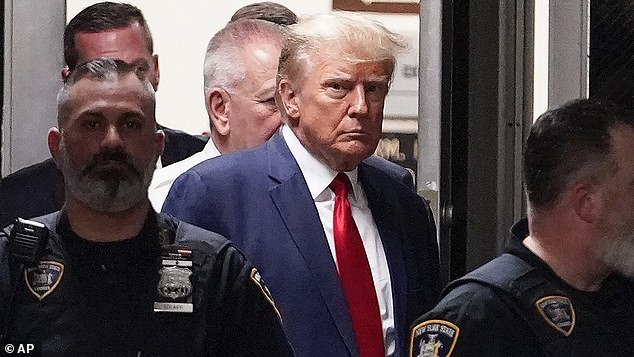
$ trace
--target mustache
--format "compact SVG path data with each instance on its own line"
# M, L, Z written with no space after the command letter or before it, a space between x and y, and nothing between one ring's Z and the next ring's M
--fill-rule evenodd
M124 151L119 149L113 150L105 150L101 151L94 156L91 161L87 164L82 173L85 176L95 169L104 162L113 161L121 163L125 167L134 173L140 176L140 173L133 161L128 154Z

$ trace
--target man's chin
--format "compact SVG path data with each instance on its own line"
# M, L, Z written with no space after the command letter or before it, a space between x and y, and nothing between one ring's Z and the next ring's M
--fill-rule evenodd
M344 145L339 151L340 157L349 159L347 161L362 161L373 154L375 149L369 145L359 142L349 142L348 145Z
M87 206L97 211L112 213L118 213L126 211L137 205L145 198L133 192L123 193L125 192L118 192L120 193L113 196L109 194L99 195L82 195L79 199Z
M80 181L70 185L71 193L80 201L92 208L98 211L109 212L119 212L124 211L132 207L147 196L147 189L138 177L128 175L122 176L120 171L100 171L94 172L92 176L85 177Z
M89 171L84 173L85 176L92 179L103 180L120 179L122 180L127 178L131 179L132 177L137 175L136 171L132 169L129 165L121 163L116 163L105 163L93 168Z

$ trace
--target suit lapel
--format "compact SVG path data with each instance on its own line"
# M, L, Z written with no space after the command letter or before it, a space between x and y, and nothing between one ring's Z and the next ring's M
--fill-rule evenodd
M406 314L407 298L407 278L402 247L401 247L399 222L393 218L399 217L398 211L400 206L392 203L394 196L386 192L392 186L388 183L381 183L381 175L373 175L370 167L362 163L359 167L359 179L367 197L369 207L376 224L385 252L390 274L394 307L395 323L397 330L397 342L403 341L407 332ZM397 344L397 355L400 348L399 342Z
M268 142L267 147L269 155L269 175L277 184L270 189L270 195L291 237L309 269L334 322L349 351L351 356L358 356L354 334L337 271L323 229L318 213L303 176L297 164L279 132Z

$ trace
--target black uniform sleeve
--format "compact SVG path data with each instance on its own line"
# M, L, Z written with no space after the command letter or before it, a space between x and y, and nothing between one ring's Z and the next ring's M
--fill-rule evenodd
M459 286L444 297L436 307L416 320L410 330L409 347L409 356L426 356L425 352L438 353L428 355L441 356L485 356L489 357L530 356L542 356L536 347L537 344L529 329L515 310L502 299L490 288L473 283L469 283Z
M210 315L208 323L211 330L215 329L217 338L212 344L212 348L217 356L294 356L293 352L283 330L280 316L273 299L256 269L250 264L238 250L231 246L226 246L217 258L215 271L220 274L219 278L220 286L210 288L219 290L214 304L218 310ZM214 320L219 317L219 321Z

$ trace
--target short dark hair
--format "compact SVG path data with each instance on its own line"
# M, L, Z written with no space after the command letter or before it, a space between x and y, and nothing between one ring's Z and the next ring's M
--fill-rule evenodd
M104 58L97 58L77 66L71 73L60 90L57 95L58 115L58 123L61 128L61 124L68 112L69 93L72 87L81 79L87 78L105 81L123 77L130 74L134 74L143 85L148 99L153 108L155 105L155 96L153 88L147 77L147 63L140 61L132 63L128 63L120 59Z
M147 49L149 54L153 54L153 40L148 26L140 9L130 4L110 2L100 2L84 9L70 20L64 31L64 59L68 68L72 71L78 65L79 55L75 41L75 36L79 33L85 32L90 33L97 33L115 29L121 29L136 23L144 29Z
M588 179L597 181L617 168L615 161L609 157L612 151L612 130L624 125L634 128L634 113L631 108L596 99L578 99L569 102L555 109L546 112L539 117L532 127L524 149L523 166L526 191L530 204L534 207L549 208L557 202L569 183L583 175Z
M78 65L68 78L64 85L71 86L82 78L93 78L106 79L110 76L122 77L133 72L141 82L147 80L147 68L143 68L143 65L147 66L144 62L140 61L137 63L128 63L120 59L104 58L96 58L82 64Z
M270 2L260 2L247 5L237 10L231 17L230 23L242 19L257 19L272 22L284 26L294 24L298 22L298 18L295 13L283 5L274 2Z

